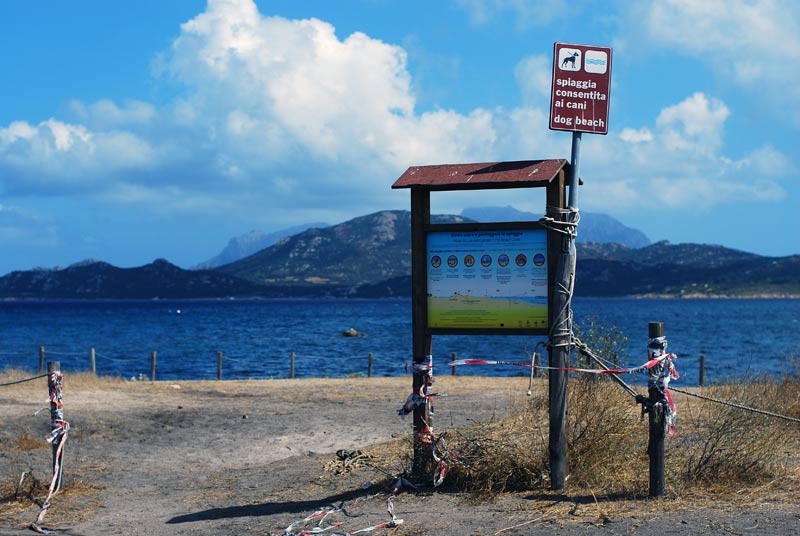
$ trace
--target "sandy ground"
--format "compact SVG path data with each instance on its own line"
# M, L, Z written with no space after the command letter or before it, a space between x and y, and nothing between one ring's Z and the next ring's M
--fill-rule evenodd
M344 524L326 533L354 531L388 520L385 486L387 475L366 465L343 475L329 469L340 466L335 451L361 449L410 436L411 419L402 420L396 415L410 389L411 378L383 378L198 382L87 382L72 389L65 378L65 417L73 426L65 454L65 492L56 496L44 524L72 535L119 534L267 535L282 532L287 526L328 505L350 505L358 498L371 497L328 518ZM701 506L686 498L654 501L607 498L542 491L503 494L494 501L480 501L466 495L424 488L402 492L393 499L396 516L405 520L399 527L378 529L371 534L415 535L626 534L800 534L800 504L771 499L724 497ZM42 437L49 429L48 417L31 415L47 401L44 379L0 390L0 485L12 486L25 470L46 481L50 458L49 446L31 450L18 447L20 436ZM504 416L524 399L528 381L522 378L441 377L436 388L450 395L435 406L437 429ZM39 508L29 501L0 503L0 534L31 534L26 527L36 516Z

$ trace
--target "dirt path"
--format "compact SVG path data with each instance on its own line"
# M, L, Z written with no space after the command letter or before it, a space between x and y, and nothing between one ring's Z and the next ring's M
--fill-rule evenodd
M374 378L364 379L149 383L88 381L73 387L65 380L65 415L73 427L65 457L66 492L56 497L44 524L64 529L66 534L146 534L150 536L180 534L271 534L329 504L343 504L384 491L376 486L365 489L366 483L386 480L386 475L367 466L339 476L323 467L336 463L335 451L361 449L410 435L411 422L395 415L410 389L409 378ZM493 502L477 502L463 495L420 489L394 498L395 513L406 522L396 529L380 529L374 534L552 534L582 534L601 531L606 534L800 534L800 506L753 501L748 509L721 502L702 509L685 500L660 501L596 500L592 496L570 497L544 492L505 494ZM12 484L24 470L45 481L50 449L21 448L20 436L42 437L50 427L46 417L30 417L46 397L44 386L27 384L0 392L0 484ZM441 428L500 417L525 398L527 380L520 378L494 378L440 377L436 388L450 395L437 405L436 424ZM345 522L340 531L353 530L388 521L385 495L377 496L332 517ZM28 501L0 504L0 534L24 534L39 510Z

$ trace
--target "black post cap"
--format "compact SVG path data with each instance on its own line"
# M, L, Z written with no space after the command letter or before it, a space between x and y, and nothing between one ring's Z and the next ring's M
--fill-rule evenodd
M664 336L664 322L648 322L648 335L650 339Z

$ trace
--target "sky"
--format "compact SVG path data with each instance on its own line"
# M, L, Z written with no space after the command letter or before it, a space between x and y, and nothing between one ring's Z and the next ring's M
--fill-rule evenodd
M571 133L548 129L554 42L613 48L608 135L582 135L580 210L607 213L655 240L716 244L769 256L800 254L800 3L790 0L438 0L194 0L115 2L104 0L6 0L0 4L0 272L67 265L93 257L123 267L141 266L161 257L187 268L216 255L232 237L254 230L273 231L307 222L338 223L380 210L411 208L409 192L390 187L409 166L571 157ZM542 190L431 194L433 213L460 213L464 207L509 205L543 215L545 208Z

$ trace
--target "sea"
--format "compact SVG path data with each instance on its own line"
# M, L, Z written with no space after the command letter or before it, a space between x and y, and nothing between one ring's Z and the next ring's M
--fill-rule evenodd
M372 353L372 376L400 376L410 374L411 350L411 304L409 299L272 299L266 300L38 301L0 301L0 370L11 368L37 372L42 348L45 361L59 361L64 373L90 370L90 349L94 350L97 374L132 379L149 379L153 352L155 357L157 380L217 379L220 353L223 379L276 379L289 377L293 352L295 378L366 376ZM573 301L575 324L587 338L602 346L601 338L626 341L616 347L620 366L636 366L645 362L649 322L663 322L670 351L678 355L679 384L690 386L699 384L700 356L705 356L705 384L747 380L765 375L798 374L800 346L800 299L634 299L580 298ZM435 374L451 374L448 364L452 357L524 362L544 337L495 335L472 336L434 335L432 343ZM458 375L512 376L529 374L525 368L499 365L458 366ZM342 333L352 327L362 336L346 337ZM644 378L629 378L635 383L644 383Z

